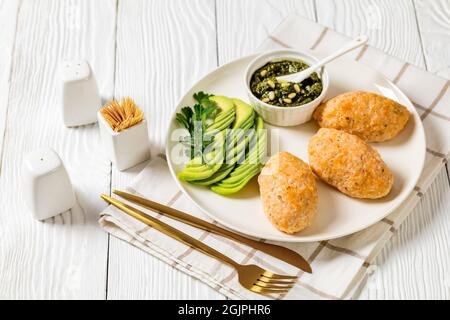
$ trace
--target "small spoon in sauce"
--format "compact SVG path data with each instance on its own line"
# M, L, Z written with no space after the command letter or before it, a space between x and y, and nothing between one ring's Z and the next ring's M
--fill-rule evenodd
M308 78L315 72L320 68L332 61L351 51L364 45L368 42L368 36L360 36L349 43L334 53L315 64L304 70L300 72L287 75L283 76L275 77L279 81L285 81L295 83L299 83Z

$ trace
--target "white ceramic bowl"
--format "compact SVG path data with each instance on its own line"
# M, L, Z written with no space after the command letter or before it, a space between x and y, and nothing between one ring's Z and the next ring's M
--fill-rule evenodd
M251 92L250 85L251 78L255 71L262 67L269 62L284 60L301 60L311 65L319 61L317 58L309 54L295 50L275 50L261 54L250 63L245 71L244 78L246 90L251 104L259 115L264 119L264 121L273 125L285 127L296 126L307 122L311 120L314 110L319 106L326 96L329 86L329 77L325 67L318 73L323 83L323 90L320 96L312 102L301 106L289 107L284 107L274 106L261 101Z

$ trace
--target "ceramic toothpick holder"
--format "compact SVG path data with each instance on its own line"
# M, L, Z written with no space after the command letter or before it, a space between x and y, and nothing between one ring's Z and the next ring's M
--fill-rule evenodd
M35 219L40 220L44 220L53 217L66 211L74 207L76 202L74 191L70 179L62 161L56 152L49 148L41 148L30 153L24 158L22 171L23 185L22 190L26 204L31 211Z
M133 126L120 132L115 132L109 125L100 112L98 112L97 115L103 143L110 159L114 164L118 170L122 171L130 168L149 159L150 157L150 144L148 134L148 127L145 119Z
M69 127L84 125L97 122L96 112L101 108L101 99L95 77L87 61L83 60L63 60L60 65L61 97L62 112L64 124Z

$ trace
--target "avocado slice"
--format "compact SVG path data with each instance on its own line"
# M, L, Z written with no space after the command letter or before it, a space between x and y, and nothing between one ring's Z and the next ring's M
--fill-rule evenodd
M220 121L224 119L229 117L231 115L235 115L235 108L231 109L230 109L225 112L219 112L219 114L217 114L214 120L215 122ZM234 104L233 105L234 107Z
M251 164L255 164L260 163L262 158L266 152L267 148L267 132L263 130L264 128L264 123L261 117L257 117L255 121L255 126L257 133L257 142L251 146L251 149L247 155L245 163Z
M239 177L243 175L241 174L251 171L256 164L239 164L235 169L229 176L227 179L228 180L232 182L234 179L233 180L230 178Z
M234 140L239 140L238 142L228 154L227 152L227 160L217 172L207 179L195 181L192 182L193 184L205 186L211 185L221 181L229 175L234 169L236 164L240 159L244 157L246 149L248 142L252 140L256 134L254 130L250 131L248 135L244 136L246 132L243 130L239 133L243 132Z
M207 132L212 132L213 130L217 130L221 131L227 128L233 123L231 130L236 129L241 129L244 131L248 130L253 125L255 114L251 106L239 100L234 99L233 102L236 100L237 102L236 109L236 114L232 113L226 117L220 119L220 115L216 118L215 123L208 127ZM234 144L246 133L239 132L235 137Z
M216 103L220 110L220 112L216 116L213 123L207 128L207 132L211 132L214 130L221 131L227 128L234 122L235 114L235 106L233 101L229 98L222 96L214 96L209 98L212 101Z
M260 172L260 167L259 169L252 172L244 179L237 183L232 185L224 185L222 182L218 184L213 185L210 189L214 192L221 195L226 196L234 194L238 192L247 185L248 182L256 175Z
M244 162L244 164L257 164L262 162L262 159L265 155L267 147L267 140L266 135L267 134L263 133L258 137L258 143L255 145L253 145Z
M223 96L213 96L208 99L216 103L219 108L220 108L220 112L218 113L216 117L217 117L228 112L233 111L235 110L235 106L233 100L227 97Z
M264 122L258 115L254 120L254 126L256 130L257 138L256 144L247 154L243 163L236 166L232 172L223 180L211 186L211 190L216 193L223 195L230 195L239 191L256 175L262 170L262 164L256 161L265 153L267 146L267 136L265 131L263 131L264 127Z
M207 186L219 182L228 176L233 170L237 162L245 155L246 147L249 141L254 138L255 132L251 131L249 135L244 138L246 139L241 140L233 149L233 153L227 155L228 157L227 161L222 166L217 172L210 177L206 179L192 182L193 184Z
M242 124L240 126L241 129L245 128L250 126L250 127L254 125L255 114L253 112L246 121L242 122Z
M199 169L206 164L212 165L218 163L219 161L223 161L223 154L216 152L219 151L224 151L225 134L224 130L216 134L213 141L204 151L203 156L198 156L193 159L187 163L186 168Z
M258 131L264 129L264 123L263 119L259 116L256 116L255 119L255 129Z
M193 173L197 172L200 173L211 170L211 168L218 164L223 164L223 155L214 153L213 152L207 162L200 165L190 166L186 166L184 170L181 172L185 172Z
M220 110L220 111L216 116L212 125L224 119L229 117L230 115L234 115L235 113L235 108L236 110L234 103L230 98L222 96L213 96L209 98L211 102L212 101L215 102Z
M203 155L203 160L201 157L197 157L192 160L186 165L185 169L177 174L177 176L180 180L189 181L194 181L207 179L213 175L221 168L224 161L224 150L219 147L224 145L224 140L225 132L222 131L217 134L212 144L208 147L211 151Z
M249 124L244 127L239 129L230 129L226 131L227 137L227 143L228 141L227 147L235 145L240 142L247 132L252 126L252 124Z
M261 157L266 150L267 140L267 135L265 131L261 131L264 129L264 123L261 117L257 117L255 120L254 130L251 131L249 135L246 136L247 140L246 147L248 146L248 152L244 161L239 165L248 164L257 164L256 160ZM230 160L227 158L228 162Z
M249 143L249 142L253 140L255 135L255 130L251 130L248 134L245 129L241 131L230 144L225 147L227 147L226 152L227 161L225 162L229 163L233 161L234 161L235 164L239 158L237 157L243 153Z
M230 172L234 170L235 165L233 164L225 164L214 174L210 177L206 179L197 181L190 182L195 185L205 186L208 186L213 184L219 182L229 175Z
M234 169L236 164L239 160L245 156L246 147L249 141L254 137L255 133L253 130L249 135L236 146L233 149L233 153L227 155L228 157L226 162L222 166L219 170L210 177L204 180L192 181L190 182L196 185L207 186L214 184L221 181L227 177Z
M231 129L227 130L226 135L227 133L227 146L226 144L227 151L231 148L233 148L240 144L243 139L248 134L247 131L253 126L253 122L249 122L246 124L241 128L237 129Z
M205 164L202 158L203 157L197 156L187 163L186 168L199 168L203 166Z
M234 186L238 184L242 181L244 180L255 171L259 170L260 166L258 165L250 165L243 167L241 171L237 172L236 173L236 168L231 174L233 175L231 175L219 183L218 185L225 186Z
M206 165L202 168L205 170L199 171L192 171L188 169L186 169L178 173L177 176L180 180L191 182L192 181L201 180L206 179L210 177L221 168L222 164L217 164L210 167Z
M234 103L236 110L236 118L234 123L232 129L242 128L243 124L244 124L253 116L254 118L254 111L251 105L250 105L239 99L231 99Z
M227 116L228 117L221 119L223 120L215 120L215 121L212 125L207 128L206 132L209 133L213 131L214 130L221 131L228 128L234 121L235 120L235 116L234 111Z

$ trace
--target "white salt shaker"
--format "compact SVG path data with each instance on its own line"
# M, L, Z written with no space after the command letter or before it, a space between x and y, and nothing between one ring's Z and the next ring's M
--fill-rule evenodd
M35 219L40 220L44 220L62 213L74 207L76 203L74 191L70 179L62 161L56 152L49 148L41 148L30 153L24 158L22 170L23 186L22 190L26 204L32 212Z
M148 128L146 120L144 119L139 123L120 132L115 132L110 126L100 112L97 113L102 140L110 159L116 166L118 170L123 171L147 160L150 158L150 143L148 135Z
M101 108L101 99L95 78L87 61L83 60L63 60L60 65L60 72L62 103L62 112L64 124L69 127L84 125L97 122L96 112Z

